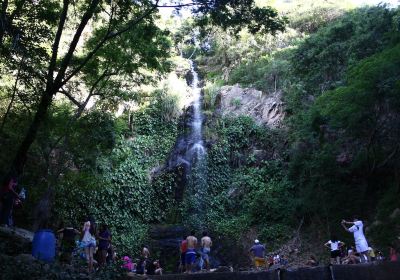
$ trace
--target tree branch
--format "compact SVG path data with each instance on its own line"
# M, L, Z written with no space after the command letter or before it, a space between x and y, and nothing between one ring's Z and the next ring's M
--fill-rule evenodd
M13 88L13 92L12 95L11 100L7 108L7 110L3 118L0 129L0 133L1 133L3 129L6 122L6 120L13 104L17 90L17 86L19 81L20 76L22 67L24 63L25 57L24 55L21 59L17 74Z
M82 17L81 21L74 35L73 39L70 44L69 48L63 60L62 61L59 71L56 78L55 79L54 83L57 87L61 87L66 83L62 82L62 81L65 75L67 69L70 63L72 58L83 31L91 17L93 16L94 12L100 1L101 0L93 0Z
M103 47L106 42L126 32L141 21L152 13L157 7L155 4L153 7L146 12L145 12L138 18L132 22L126 27L116 32L108 32L104 38L100 41L92 51L88 53L81 64L75 69L62 81L61 86L64 85L82 69L99 50L99 49Z
M54 42L52 48L52 54L49 67L47 78L47 83L49 87L53 84L53 76L56 65L58 52L59 45L64 27L67 17L69 2L69 0L64 0L63 3L63 8L61 14L59 23Z
M68 91L63 88L60 88L59 92L66 96L68 99L78 107L80 108L83 105L73 97Z

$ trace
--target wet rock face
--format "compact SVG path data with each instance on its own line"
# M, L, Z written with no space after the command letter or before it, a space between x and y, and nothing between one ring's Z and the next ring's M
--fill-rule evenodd
M171 272L178 272L179 263L180 257L180 252L179 250L181 242L183 238L187 233L187 229L185 227L178 225L156 225L151 228L150 233L150 251L154 253L151 257L153 258L157 257L165 270Z
M221 88L216 100L215 105L222 115L231 115L233 116L246 115L251 117L261 124L264 124L272 128L280 127L285 116L284 108L284 104L281 98L281 92L276 92L272 94L263 94L262 92L252 88L242 88L238 85L232 86L225 86Z

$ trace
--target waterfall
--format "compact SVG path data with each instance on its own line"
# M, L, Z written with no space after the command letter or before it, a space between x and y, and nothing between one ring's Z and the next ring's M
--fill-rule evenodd
M203 115L201 111L201 89L199 86L199 79L197 71L195 69L193 61L190 61L190 70L193 77L191 87L192 93L194 98L192 106L193 106L193 111L192 120L190 124L191 132L187 140L188 140L189 148L186 154L186 159L192 164L203 159L206 152L205 149L202 137L202 131Z
M190 132L186 139L187 143L187 150L184 158L189 162L189 169L186 175L187 179L185 199L186 203L186 211L185 224L192 228L201 229L205 227L206 211L205 199L207 192L207 175L206 152L203 139L203 121L201 88L199 84L199 77L194 65L193 61L190 61L190 68L192 79L191 87L193 98L191 119L189 124Z

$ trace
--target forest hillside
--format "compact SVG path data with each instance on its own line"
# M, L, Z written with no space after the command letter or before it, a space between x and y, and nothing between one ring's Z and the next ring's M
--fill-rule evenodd
M215 265L250 266L248 251L256 238L266 244L267 252L284 254L293 265L302 266L311 255L317 256L321 263L329 263L329 252L323 246L334 234L350 246L354 238L341 227L340 222L358 215L363 220L369 245L388 256L389 245L399 246L400 226L400 9L389 5L361 6L352 1L292 0L282 1L224 1L214 5L202 0L196 0L190 5L163 4L158 1L41 1L2 1L0 16L0 170L3 191L14 178L17 193L24 189L26 197L21 204L13 204L12 219L5 219L12 225L32 231L49 228L55 231L68 225L80 230L89 217L99 225L108 224L118 256L138 256L144 244L151 244L153 255L161 259L166 270L175 271L179 256L179 239L191 231L208 231L215 244ZM174 239L172 247L158 241Z

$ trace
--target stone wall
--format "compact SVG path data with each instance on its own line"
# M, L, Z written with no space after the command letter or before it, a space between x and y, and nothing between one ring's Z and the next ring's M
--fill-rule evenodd
M182 274L178 275L174 274L161 276L149 276L148 279L157 280L355 280L359 279L366 280L400 280L400 262L383 262L381 263L350 265L341 265L330 267L324 266L313 268L301 268L292 271L286 270L280 270L261 272L235 272L213 273L202 273L187 275Z

